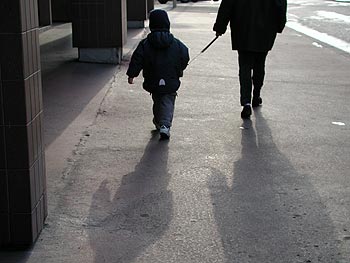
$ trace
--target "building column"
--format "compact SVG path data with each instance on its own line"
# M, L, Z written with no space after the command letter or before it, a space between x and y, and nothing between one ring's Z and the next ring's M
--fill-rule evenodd
M148 18L148 0L127 0L127 14L128 28L141 28L145 27L145 22Z
M42 111L43 111L38 28L38 0L1 0L0 7L0 41L1 45L0 54L0 246L27 246L33 244L42 230L47 213L44 147L42 128Z
M150 13L153 9L154 11L154 1L156 0L147 0L147 12Z
M78 47L79 53L79 61L86 62L108 63L119 64L122 58L122 49L127 37L126 0L99 0L95 1L87 0L72 0L72 18L73 40L73 46Z
M55 22L71 22L71 0L51 0L52 12L52 21Z
M39 27L48 26L52 24L51 5L51 0L37 0L38 2L39 20Z

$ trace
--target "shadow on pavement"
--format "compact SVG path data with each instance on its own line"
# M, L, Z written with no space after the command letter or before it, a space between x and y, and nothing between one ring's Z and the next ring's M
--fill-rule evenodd
M271 130L262 113L258 108L255 112L255 126L251 120L244 121L241 140L241 158L234 163L232 182L227 182L227 178L219 171L214 170L210 181L211 195L214 205L214 212L219 231L222 238L222 244L227 262L337 262L337 257L339 257L333 225L320 196L308 180L307 175L299 174L287 158L278 148L274 142Z
M132 262L149 246L155 243L164 233L167 229L172 218L173 208L173 200L172 193L167 189L170 178L167 168L168 154L168 141L158 141L159 134L153 134L145 149L144 153L140 161L136 166L134 171L128 174L124 175L120 186L113 197L108 189L109 182L105 180L101 183L99 189L94 193L88 219L88 231L91 246L94 252L94 262Z
M29 258L31 253L28 248L28 251L18 250L19 251L13 250L9 250L4 249L0 250L0 263L23 263L27 262L28 258Z
M45 44L40 47L41 59L42 85L44 112L44 127L45 142L46 146L51 144L82 112L85 108L101 89L111 80L117 69L116 65L89 63L84 63L78 62L78 52L76 48L72 48L72 35L70 35L54 40Z

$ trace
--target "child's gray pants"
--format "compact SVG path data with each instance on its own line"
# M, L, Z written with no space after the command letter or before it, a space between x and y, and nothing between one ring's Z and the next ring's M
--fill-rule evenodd
M175 103L175 98L176 100L177 93L165 94L160 94L152 93L153 105L153 109L154 119L156 123L160 126L164 125L168 127L171 127L173 118Z

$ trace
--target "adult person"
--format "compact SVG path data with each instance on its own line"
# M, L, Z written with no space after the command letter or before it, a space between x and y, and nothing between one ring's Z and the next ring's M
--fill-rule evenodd
M239 74L240 88L240 102L243 107L241 114L242 119L250 118L252 111L251 106L256 107L262 104L262 99L260 95L264 80L265 72L265 62L268 52L272 49L277 33L281 33L286 23L286 18L287 4L286 0L222 0L213 29L218 37L225 33L230 21L232 49L238 51ZM252 83L254 87L252 100Z

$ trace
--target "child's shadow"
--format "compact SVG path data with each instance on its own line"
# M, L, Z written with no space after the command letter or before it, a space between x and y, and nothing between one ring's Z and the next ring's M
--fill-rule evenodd
M112 200L110 200L110 192L107 187L108 182L105 179L93 196L88 222L88 229L91 246L95 252L95 262L131 262L136 258L149 246L157 241L164 233L168 227L172 217L173 209L172 193L167 189L170 177L167 170L168 150L168 141L159 141L156 133L152 132L152 136L146 147L143 155L139 163L135 166L135 170L128 174L124 175L121 183Z

